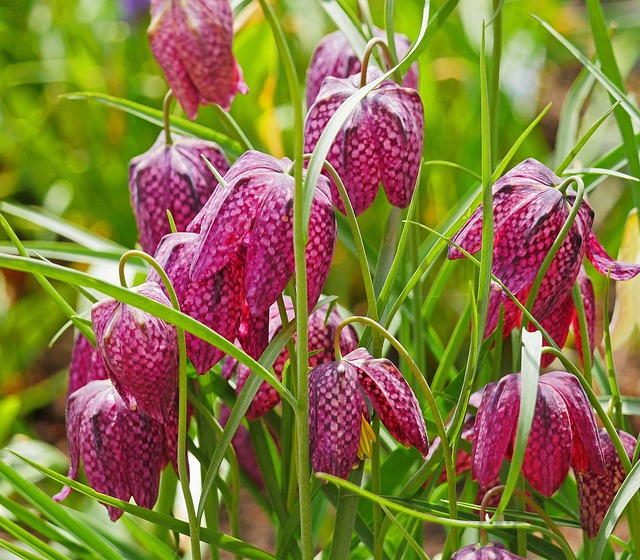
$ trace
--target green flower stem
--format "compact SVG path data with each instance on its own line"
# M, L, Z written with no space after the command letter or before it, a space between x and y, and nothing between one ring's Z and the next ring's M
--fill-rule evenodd
M433 415L438 434L441 440L442 451L445 462L445 468L447 475L447 479L449 506L449 514L452 519L457 519L457 504L455 470L452 454L445 426L434 396L422 373L413 359L399 341L383 327L368 317L354 316L343 320L337 329L335 337L338 341L341 330L348 324L357 322L369 326L380 333L397 351L401 359L406 362L416 381L423 393Z
M533 499L524 492L514 487L513 493L516 495L528 505L542 518L553 533L556 540L569 560L575 560L575 557L568 542L560 529L550 516ZM489 490L482 499L479 516L481 521L487 520L487 515L486 511L489 501L495 494L503 492L506 487L505 485L499 485ZM480 527L480 540L483 545L487 545L486 526Z
M187 363L185 333L183 329L176 327L178 341L179 363L178 401L179 405L177 457L179 479L185 502L188 517L192 556L194 560L200 560L201 556L200 547L200 527L197 519L192 495L190 490L186 464L187 460L186 446L187 428L187 373L186 369ZM159 275L168 294L172 306L176 311L180 311L180 306L174 289L164 269L149 254L136 250L126 251L121 258L119 264L119 275L122 286L126 289L125 266L127 261L132 258L139 258L147 262Z
M591 386L573 363L560 351L554 348L546 347L542 349L542 353L550 353L560 359L566 369L574 375L578 379L598 417L602 423L615 448L626 475L628 475L632 468L632 464L628 456L614 425L599 401ZM629 503L629 526L631 535L631 539L636 545L634 549L634 558L640 559L640 526L640 494L636 494Z
M311 560L314 555L311 500L308 412L309 408L308 379L308 306L306 258L305 252L308 239L308 223L304 216L304 208L305 192L303 178L304 124L303 101L295 64L279 20L267 0L259 0L264 14L271 28L283 65L288 85L293 113L293 146L294 178L295 184L293 202L293 236L296 290L295 311L297 326L297 336L296 371L297 381L295 425L297 444L297 467L300 509L301 544L303 560ZM308 188L315 189L317 185L309 185Z
M610 277L608 274L605 281L604 294L603 327L604 334L605 356L610 389L612 398L611 399L610 408L613 412L613 420L616 428L622 429L624 425L622 410L621 394L619 388L615 372L615 368L611 346L609 311L609 291ZM591 383L591 379L587 378L587 382Z
M398 231L400 227L402 219L402 209L395 206L391 206L387 219L379 253L374 282L374 289L376 294L380 294L385 284L395 260ZM413 194L412 201L417 198L417 189ZM418 200L413 207L419 206ZM419 185L419 176L415 185Z
M379 417L375 417L372 422L372 429L375 436L375 442L372 443L371 462L371 485L373 493L381 495L381 469L380 446L380 421ZM374 560L382 560L384 553L384 538L381 538L381 532L382 512L379 504L373 504L373 528L374 550Z
M77 313L46 278L43 274L33 273L36 280L41 286L60 308L67 317L90 342L95 346L95 337L92 328L87 324L79 319ZM2 213L0 213L0 223L11 241L16 248L20 256L27 258L31 258L13 229Z
M171 89L169 89L166 94L163 100L163 118L165 138L165 144L168 146L173 143L170 129L171 125L170 120L170 104L174 97L173 93Z
M365 48L365 52L363 56L360 83L361 89L367 85L367 76L369 61L374 48L378 45L382 50L387 63L391 67L393 67L393 57L386 42L382 38L376 37L370 39ZM393 74L395 80L399 85L402 81L402 76L398 68L396 69Z

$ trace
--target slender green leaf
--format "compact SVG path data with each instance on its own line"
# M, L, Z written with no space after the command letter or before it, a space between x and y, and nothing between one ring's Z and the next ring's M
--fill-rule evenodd
M10 552L15 555L15 556L24 560L42 560L42 556L39 556L28 551L26 551L3 539L0 539L0 547Z

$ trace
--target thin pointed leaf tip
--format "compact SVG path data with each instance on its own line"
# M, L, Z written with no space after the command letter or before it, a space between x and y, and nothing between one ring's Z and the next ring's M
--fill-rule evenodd
M196 118L199 106L214 103L228 110L236 94L248 92L241 70L232 54L233 30L232 12L228 0L151 0L151 20L148 32L151 50L162 70L168 83L180 105L191 120Z
M528 159L515 167L496 182L493 188L494 235L493 274L513 293L522 301L526 300L530 287L543 261L568 217L577 195L570 187L564 194L555 187L562 181L552 171L534 159ZM582 260L585 254L600 273L605 275L609 272L613 280L627 280L640 273L640 265L615 261L608 256L591 231L594 213L589 204L583 200L575 220L551 263L537 294L532 312L536 319L541 320L550 315L556 306L566 298L578 276ZM481 250L482 225L482 209L481 205L451 241L472 255ZM450 259L462 258L463 254L453 244L447 253Z
M164 433L163 426L139 410L130 410L108 379L90 382L72 394L67 401L66 418L70 457L69 478L77 480L81 459L89 485L97 491L127 502L133 496L137 504L146 508L152 508L158 496L160 473L164 463ZM116 521L123 513L120 509L106 505L111 520ZM72 490L66 486L54 499L60 501L67 497Z
M368 398L378 416L394 438L407 447L414 446L424 457L428 452L428 441L424 419L415 395L396 367L387 359L374 359L364 348L358 348L339 361L319 365L312 370L309 376L309 425L311 462L315 472L324 472L346 479L350 470L359 463L358 451L363 423L370 419L364 395Z
M148 151L132 159L129 168L129 186L132 205L138 227L140 244L145 252L153 254L163 236L171 232L170 224L167 216L167 209L171 212L177 231L183 232L204 205L218 184L201 155L205 157L223 176L229 168L229 164L224 154L217 144L193 138L188 138L173 134L171 144L166 142L165 133L161 132L156 142Z
M390 80L386 80L364 98L347 119L331 146L327 158L342 180L356 215L361 214L372 204L382 183L390 203L404 209L411 201L421 162L424 134L424 110L419 94L414 89L400 86ZM310 152L314 150L328 122L338 109L360 86L360 74L344 79L330 77L326 78L315 102L309 110L305 125L305 151ZM342 213L346 212L338 191L331 179L333 202ZM378 69L370 69L367 74L370 79L380 76Z
M555 493L565 480L570 466L578 473L583 473L590 467L599 475L604 474L604 460L595 422L587 397L576 377L568 373L559 371L546 374L540 377L534 417L522 467L522 474L535 490L548 497ZM520 374L509 374L496 383L489 384L485 387L475 423L472 452L472 475L481 485L486 486L498 477L504 457L511 458L515 440L520 404Z

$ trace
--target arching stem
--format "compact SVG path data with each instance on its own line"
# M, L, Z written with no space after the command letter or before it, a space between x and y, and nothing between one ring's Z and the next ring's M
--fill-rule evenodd
M170 130L170 104L174 97L173 93L171 89L169 89L166 94L163 100L164 131L165 135L165 144L170 145L173 143Z
M367 76L369 61L373 51L376 46L379 46L383 52L385 60L390 69L393 64L393 58L388 46L382 38L374 37L366 45L362 63L361 77L360 82L360 88L364 87L367 83ZM399 85L402 81L402 77L398 69L394 73L394 78Z

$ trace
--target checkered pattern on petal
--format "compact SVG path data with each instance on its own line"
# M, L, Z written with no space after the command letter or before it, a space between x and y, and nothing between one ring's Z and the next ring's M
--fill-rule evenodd
M476 544L468 545L460 549L451 556L451 560L524 560L523 558L508 551L508 550L503 544L495 542L487 545Z
M108 375L104 363L95 348L91 343L82 333L78 333L75 339L69 369L68 396L91 381L107 379Z
M610 274L611 279L616 280L628 280L637 276L640 272L640 265L614 260L608 255L593 233L589 232L587 248L587 256L597 271L604 275Z
M556 305L546 317L540 321L540 324L550 336L560 349L563 347L567 339L569 328L575 315L575 308L571 293L568 293L560 304ZM542 354L541 361L541 367L547 367L552 363L555 358L552 354ZM550 346L550 342L545 339L542 344L545 346ZM530 325L529 330L535 330L534 326Z
M592 358L595 348L595 334L596 308L595 295L592 282L586 274L583 266L581 268L578 278L584 308L587 328L588 348ZM582 342L582 334L580 329L579 318L577 312L573 315L572 327L575 338L575 344L584 363L584 350Z

